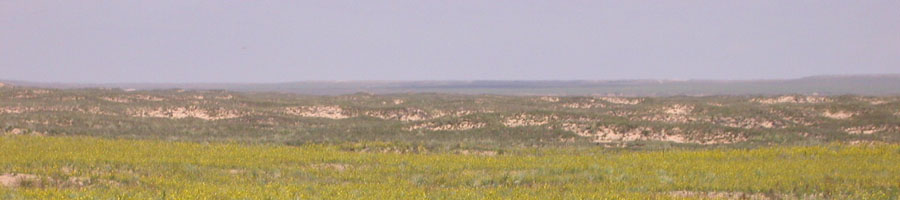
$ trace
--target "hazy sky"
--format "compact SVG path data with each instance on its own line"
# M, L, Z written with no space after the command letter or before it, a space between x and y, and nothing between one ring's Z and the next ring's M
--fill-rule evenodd
M642 1L524 1L473 0L469 1L295 1L237 0L210 1L172 0L45 1L41 0L1 0L0 5L0 79L58 82L271 82L314 80L407 80L612 79L735 79L790 78L821 74L900 73L900 0L834 1Z

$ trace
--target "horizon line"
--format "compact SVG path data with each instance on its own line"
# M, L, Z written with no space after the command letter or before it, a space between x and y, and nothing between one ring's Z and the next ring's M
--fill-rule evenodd
M670 82L690 82L694 81L709 82L743 82L766 81L783 81L798 80L814 78L836 78L859 77L896 77L900 78L900 73L862 73L860 74L828 74L805 76L790 78L766 78L744 79L711 79L703 78L681 79L662 78L658 79L651 78L615 79L467 79L419 79L397 80L379 80L375 79L367 80L360 79L356 80L303 80L289 81L267 82L243 82L239 81L229 82L226 81L222 82L57 82L37 81L14 79L0 79L0 83L15 84L15 83L34 84L41 84L88 85L125 85L148 84L157 84L164 85L169 84L173 85L186 84L276 84L299 83L351 83L355 82L360 83L377 83L430 82L477 82L481 81L486 82L604 82L627 81L647 81Z

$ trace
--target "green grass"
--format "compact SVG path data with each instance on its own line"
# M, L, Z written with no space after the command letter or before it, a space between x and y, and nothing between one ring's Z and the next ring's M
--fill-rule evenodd
M672 193L678 191L739 193L772 197L812 197L828 199L897 199L900 194L900 145L851 146L839 145L690 150L640 151L614 150L599 148L525 148L509 149L495 156L465 155L451 152L423 153L361 152L358 144L335 145L315 144L299 146L238 144L234 143L204 143L103 139L79 137L0 136L0 174L16 173L36 175L39 179L29 181L18 187L0 187L0 199L336 199L621 199L676 198ZM72 182L73 177L81 180L80 185ZM373 146L390 147L390 142Z

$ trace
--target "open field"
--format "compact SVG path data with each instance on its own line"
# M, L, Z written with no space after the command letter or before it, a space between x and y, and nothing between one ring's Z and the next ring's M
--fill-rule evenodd
M875 145L853 146L839 145L697 150L645 151L621 151L598 148L511 149L502 154L473 153L427 153L361 152L357 148L368 145L386 147L392 144L305 145L301 146L257 145L95 139L80 137L0 136L0 169L4 186L0 188L0 199L46 199L61 198L84 199L108 198L143 199L493 199L594 199L598 198L633 199L661 198L842 199L896 199L900 193L900 145Z
M0 90L0 199L407 199L900 199L900 96L820 96L812 95L661 97L464 95L427 93L378 95L365 93L334 96L311 96L291 94L193 90L52 89L4 86Z

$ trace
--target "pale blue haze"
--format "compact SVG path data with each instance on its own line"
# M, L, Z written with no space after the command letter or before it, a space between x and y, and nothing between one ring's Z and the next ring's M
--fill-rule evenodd
M277 82L315 80L553 80L662 79L755 79L790 78L826 74L855 74L900 73L900 0L849 1L795 1L773 0L736 1L503 1L466 0L462 1L300 1L233 0L217 1L161 0L144 1L126 0L91 1L2 0L0 4L0 79L52 82L106 83L111 82Z

